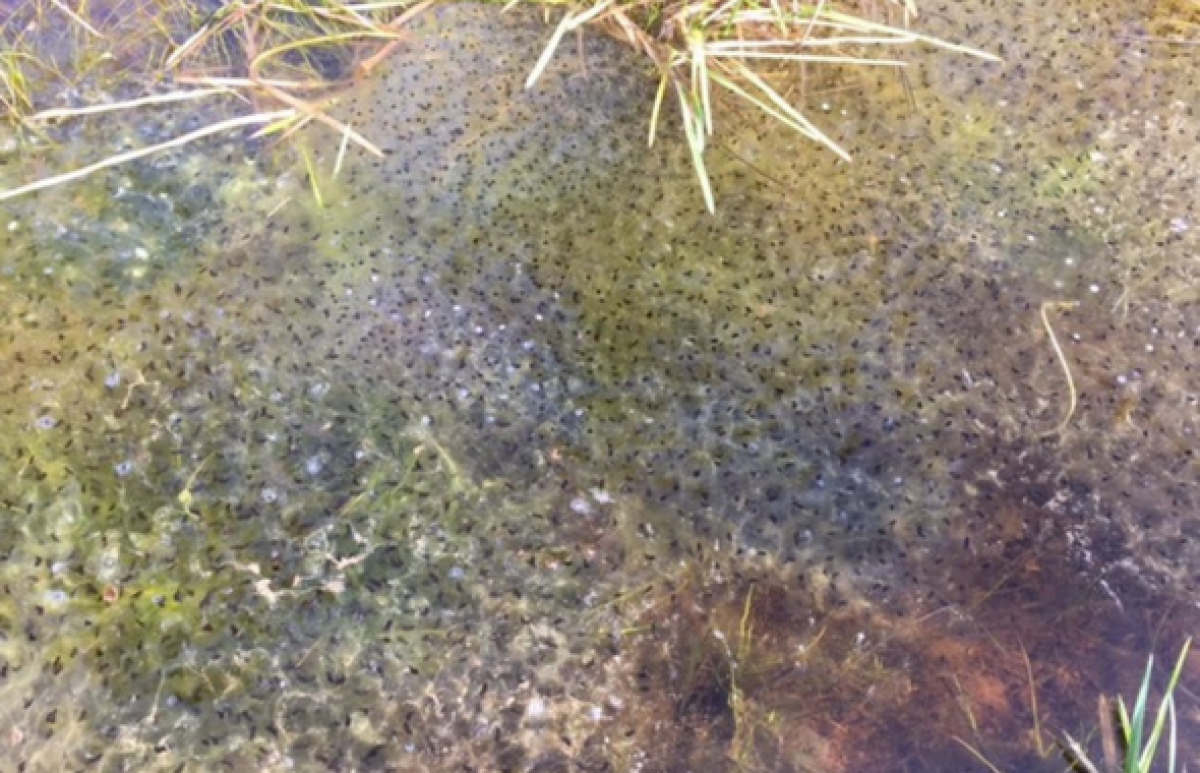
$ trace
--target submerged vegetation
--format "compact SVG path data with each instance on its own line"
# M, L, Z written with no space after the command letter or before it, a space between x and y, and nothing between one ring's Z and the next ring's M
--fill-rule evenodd
M597 0L581 7L558 0L509 0L504 8L535 4L562 15L524 84L533 87L567 36L593 27L624 41L649 58L659 82L649 114L649 144L654 145L666 100L676 104L691 158L708 211L715 211L715 199L704 156L718 123L720 95L736 97L848 161L850 155L795 106L793 91L803 80L803 68L815 65L904 68L896 50L908 45L931 45L996 61L995 55L918 33L911 28L918 11L914 0L849 4L766 0L631 0ZM254 112L218 121L178 137L99 160L80 169L40 179L0 192L0 201L62 183L213 135L259 125L252 137L287 136L310 121L325 124L341 138L338 166L349 142L376 156L380 149L351 126L330 116L327 109L336 89L367 75L404 43L404 28L413 18L435 6L438 0L392 0L354 4L339 0L238 0L221 5L181 41L177 10L166 6L153 20L162 38L149 47L158 63L141 76L168 83L175 89L122 101L35 111L27 68L42 66L35 52L20 47L26 30L18 30L3 55L3 104L12 116L31 126L106 111L141 108L175 101L234 96L257 108ZM34 14L40 19L57 9L89 35L102 39L105 34L58 0L36 0ZM7 22L9 29L21 23L17 15Z
M1156 713L1150 714L1150 693L1154 667L1154 657L1149 658L1143 679L1131 711L1122 697L1118 695L1117 708L1124 755L1119 757L1118 745L1113 732L1109 706L1105 700L1100 700L1100 724L1103 743L1104 767L1098 766L1089 758L1079 742L1067 735L1070 752L1088 773L1101 773L1105 770L1123 773L1150 773L1157 769L1172 773L1179 770L1178 728L1175 695L1188 655L1191 642L1190 637L1182 647ZM1157 765L1162 759L1158 752L1165 733L1165 766Z
M1086 744L1064 731L1059 742L1049 742L1044 735L1033 670L1026 653L1022 650L1029 681L1030 710L1032 714L1031 743L1039 760L1049 763L1060 759L1067 763L1064 773L1178 773L1180 759L1177 715L1175 695L1189 654L1191 641L1188 637L1182 646L1168 681L1162 689L1162 696L1157 712L1151 714L1150 698L1154 671L1154 656L1150 655L1132 710L1127 705L1123 696L1117 695L1116 706L1104 695L1099 696L1097 707L1097 725L1089 737L1096 736L1103 756L1090 755ZM988 773L1006 773L977 747L959 737L954 738ZM967 703L963 703L972 731L978 738L981 734ZM1186 762L1182 770L1186 773Z

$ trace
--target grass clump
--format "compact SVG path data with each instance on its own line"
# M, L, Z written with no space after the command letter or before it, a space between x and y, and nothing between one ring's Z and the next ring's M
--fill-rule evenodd
M1117 711L1124 754L1121 758L1116 752L1116 744L1106 702L1101 702L1101 724L1104 735L1104 767L1098 766L1090 760L1080 743L1068 735L1067 741L1073 757L1089 773L1151 773L1159 760L1159 746L1166 732L1166 767L1157 769L1173 773L1178 770L1177 718L1174 697L1189 652L1191 641L1189 637L1182 647L1175 666L1155 714L1150 716L1150 691L1155 659L1150 655L1137 697L1131 710L1119 695L1117 701Z
M1101 696L1098 701L1098 733L1102 753L1099 764L1089 756L1084 743L1065 731L1055 740L1048 743L1044 734L1032 666L1023 647L1022 652L1030 688L1030 708L1034 722L1030 732L1039 768L1066 764L1061 773L1186 773L1187 766L1179 767L1178 731L1175 696L1190 649L1190 637L1183 645L1156 712L1151 715L1150 694L1154 670L1154 657L1150 655L1133 707L1129 707L1121 696L1117 696L1115 708L1107 697ZM953 740L966 750L982 768L993 773L1007 773L1008 769L1001 767L986 755L980 747L954 735ZM982 743L980 729L968 704L966 708L967 719L976 737ZM1165 737L1165 760L1160 752Z
M1133 707L1129 707L1122 696L1117 696L1115 709L1107 697L1101 696L1098 702L1098 734L1102 751L1099 764L1090 757L1083 743L1064 731L1059 740L1048 744L1044 740L1032 667L1022 648L1030 685L1031 709L1033 716L1032 736L1038 759L1045 763L1055 758L1068 764L1063 773L1153 773L1158 770L1167 773L1186 773L1187 767L1178 765L1179 748L1175 696L1190 649L1190 637L1182 647L1156 712L1151 715L1150 694L1154 670L1154 657L1150 655ZM1005 773L977 747L956 736L954 740L990 773ZM968 718L977 737L980 732L969 709ZM1160 752L1165 737L1166 759Z
M565 35L589 24L603 27L649 56L661 76L650 120L649 143L654 144L663 106L669 96L678 104L688 148L709 211L715 210L715 199L703 157L716 125L714 105L719 91L748 103L777 121L849 160L849 155L790 101L798 65L822 64L901 68L906 62L890 55L876 55L875 51L893 51L906 45L928 44L998 62L995 55L911 31L909 24L918 13L914 0L891 3L892 13L883 19L872 19L823 0L814 3L773 0L682 0L675 2L636 0L625 3L601 0L584 8L572 7L564 16L525 85L533 85Z
M124 77L149 84L142 87L148 94L130 99L26 113L36 105L38 94L31 92L20 64L42 65L29 45L4 53L3 101L9 113L30 128L101 113L147 109L166 104L189 101L234 98L252 109L158 143L109 156L81 168L44 178L0 192L0 201L80 179L93 173L188 144L208 136L259 127L250 137L285 136L314 121L324 124L373 155L382 155L377 147L350 127L328 115L328 93L372 68L399 37L398 27L431 4L431 0L415 4L402 0L361 5L300 0L237 0L222 6L177 43L173 38L180 37L177 8L164 4L158 17L144 21L159 33L144 53L152 63L145 72L128 72ZM371 56L361 57L353 71L336 66L343 60L358 53L357 43L374 41L380 44ZM96 31L96 46L116 45L111 39L120 29ZM77 51L90 44L79 43Z
M503 9L533 4L564 12L540 58L532 64L526 87L534 86L568 34L591 26L626 41L651 60L660 81L650 113L649 142L654 145L665 104L678 105L686 142L708 210L715 211L715 198L703 157L717 126L717 104L723 96L740 100L848 160L850 155L794 105L803 67L816 64L903 68L905 62L890 53L906 46L926 44L995 61L991 54L914 32L909 25L918 13L914 0L893 0L890 4L743 0L628 0L585 0L576 4L554 0L509 0ZM369 139L330 115L327 109L338 88L369 73L398 47L406 23L443 0L386 0L356 3L333 0L232 0L200 22L163 0L159 17L145 25L156 30L157 47L148 77L154 97L107 104L109 110L143 108L150 104L215 96L234 96L253 110L163 142L103 159L86 167L0 192L2 200L74 180L91 173L216 134L258 126L252 137L285 136L312 122L322 123L341 136L340 158L349 142L376 156L381 152ZM0 99L11 114L28 114L38 101L22 71L36 61L23 49L8 45L0 54ZM81 32L76 47L91 48L114 44L104 24L89 21L87 3L71 11L71 20ZM88 114L96 107L34 113L22 122L32 126ZM61 11L59 0L36 0L37 5ZM193 28L179 31L181 18Z

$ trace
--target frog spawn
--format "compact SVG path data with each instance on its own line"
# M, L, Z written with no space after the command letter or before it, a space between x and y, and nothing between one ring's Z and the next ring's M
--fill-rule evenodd
M668 611L694 613L685 579L659 567L675 558L712 572L714 620L729 641L752 580L785 600L787 611L755 624L790 645L812 642L805 611L971 602L970 562L997 566L1048 517L1072 530L1056 554L1106 578L1118 598L1136 598L1134 578L1119 575L1132 516L1155 549L1144 562L1168 575L1189 563L1171 529L1187 530L1191 458L1171 453L1193 430L1172 406L1192 393L1195 320L1155 295L1186 276L1189 231L1168 231L1165 257L1122 252L1133 264L1106 267L1084 257L1096 246L1094 190L1122 178L1120 164L1043 173L1001 131L975 137L981 157L1006 161L1009 177L957 149L905 155L927 128L895 115L906 143L855 149L854 168L813 152L760 173L735 156L776 159L773 130L735 121L729 154L713 153L723 214L705 216L683 155L642 151L645 84L634 61L591 39L581 64L567 53L532 94L518 88L547 31L459 9L439 11L454 33L422 29L380 81L345 102L342 115L384 143L388 158L353 160L337 179L323 178L330 209L294 204L224 242L196 273L181 271L99 319L9 317L23 370L6 385L27 437L5 454L24 472L9 502L32 515L29 535L10 531L9 579L46 589L33 603L8 593L6 629L24 628L24 649L57 635L52 659L14 658L8 695L32 702L20 717L22 762L51 771L103 759L170 768L176 754L248 768L386 766L443 770L468 761L489 769L603 768L625 758L670 769L641 728L668 717L678 730L709 721L714 737L687 750L698 768L720 769L732 739L727 657L706 621L677 623L664 661L684 663L687 642L704 641L701 672L682 705L635 702L639 667L660 696L680 687L653 669ZM1041 301L1067 296L1088 302L1052 321L1067 345L1081 397L1070 434L1042 437L1062 419L1066 383L1036 315ZM1100 154L1164 140L1184 116L1152 125L1115 119ZM1012 169L1071 183L1037 187L1047 213L1012 226L1025 182ZM831 649L846 659L878 633L848 611ZM126 708L98 719L75 674L93 674ZM783 771L812 755L836 762L810 735L807 749L780 750L767 767ZM962 119L951 98L932 98L933 133ZM973 181L948 203L926 194L941 179ZM1122 302L1122 268L1153 278ZM1032 262L1047 243L1077 261ZM664 571L671 581L606 606ZM806 190L803 209L780 193L780 180ZM778 697L744 682L747 695L766 708ZM615 634L632 621L648 624L642 639ZM328 170L334 154L327 136L315 154ZM78 534L74 506L94 524ZM1121 300L1133 325L1108 313ZM479 84L478 69L505 73Z

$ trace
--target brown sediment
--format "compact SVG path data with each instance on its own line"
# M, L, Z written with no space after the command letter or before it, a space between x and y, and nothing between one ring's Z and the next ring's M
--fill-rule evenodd
M974 770L982 757L1001 771L1055 771L1063 768L1067 734L1086 738L1094 756L1100 756L1095 696L1129 695L1137 686L1148 651L1167 664L1199 622L1195 613L1158 600L1137 578L1116 570L1100 578L1070 560L1072 534L1081 524L1051 515L1027 496L1008 490L987 509L988 525L965 543L954 537L935 566L909 566L914 574L934 571L954 580L955 588L936 599L923 596L919 582L887 606L831 598L776 568L735 569L711 556L680 573L640 619L631 637L637 657L629 666L630 693L637 696L626 722L645 750L647 770L901 771Z

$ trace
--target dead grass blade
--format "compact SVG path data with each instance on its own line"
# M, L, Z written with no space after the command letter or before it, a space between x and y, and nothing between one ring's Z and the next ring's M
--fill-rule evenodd
M79 108L59 108L43 111L30 116L31 121L45 122L68 118L100 114L116 111L134 109L147 106L167 104L198 99L220 94L228 95L234 93L231 89L222 87L187 91L178 91L118 102L92 105Z
M849 28L866 32L875 32L892 35L902 40L919 41L938 48L965 54L988 61L997 62L1003 61L1000 57L980 49L954 43L906 29L897 28L852 16L837 11L825 10L825 16L829 19L842 22Z
M366 75L392 54L399 45L403 42L403 38L398 35L395 39L387 43L377 52L357 65L357 71L360 76ZM432 6L436 0L425 0L409 8L403 13L385 26L390 29L397 30L406 25L414 18Z
M608 9L613 0L600 0L596 5L582 13L567 12L552 35L550 40L527 79L524 88L531 88L541 76L548 65L564 36L569 32L577 29L595 20Z
M348 137L368 152L378 157L383 157L383 152L375 145L353 129L323 112L317 107L289 94L285 91L260 81L256 81L264 91L279 101L288 105L309 118L323 124Z
M758 90L758 94L752 94L738 85L733 78L721 78L719 82L726 88L742 97L768 114L806 136L826 146L845 161L852 161L849 154L791 105L760 77L746 66L738 62L733 62L730 66L734 75L750 83Z
M50 0L50 2L58 8L78 25L94 37L99 38L105 37L88 22L68 6L61 0Z
M43 179L6 191L0 191L0 202L30 193L81 179L102 170L114 167L173 148L184 146L205 137L247 126L271 122L277 120L289 111L278 111L239 117L218 122L162 143L117 154L80 169Z

